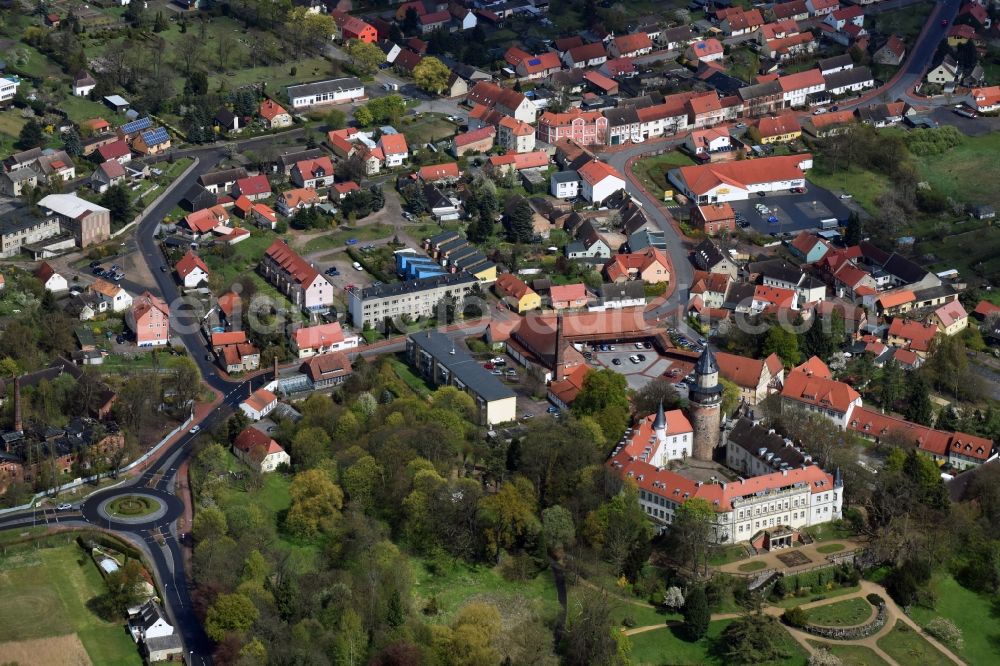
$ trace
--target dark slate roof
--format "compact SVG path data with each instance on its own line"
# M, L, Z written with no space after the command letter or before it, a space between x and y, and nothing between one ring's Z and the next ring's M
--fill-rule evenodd
M627 300L645 298L645 290L643 281L634 280L622 283L612 283L602 284L600 290L602 300L606 302L608 301Z
M853 67L855 68L840 71L829 74L824 77L827 89L835 89L868 81L873 81L873 76L871 70L867 67Z
M719 372L719 366L710 345L706 345L705 349L699 357L695 365L694 371L698 374L705 375Z
M805 455L788 441L774 431L755 425L749 420L740 418L728 436L728 441L733 443L777 469L785 469L799 467L811 461L811 457Z
M923 279L927 272L926 270L910 260L894 252L885 263L883 267L886 272L907 283L913 283Z
M362 300L414 293L437 287L448 286L457 286L477 281L475 277L464 273L454 273L413 280L368 287L359 291Z
M853 58L848 54L843 54L841 55L818 60L817 63L821 72L826 70L835 69L839 67L845 67L849 65L853 68Z
M704 239L695 249L692 256L694 265L703 270L708 270L727 258L711 239Z
M482 367L480 363L471 357L462 346L442 333L433 330L411 334L409 339L420 348L434 357L438 364L449 369L455 378L483 399L489 401L515 397L515 393Z
M738 94L741 99L745 101L757 98L778 95L782 95L782 89L779 81L770 81L763 83L744 87L739 89Z

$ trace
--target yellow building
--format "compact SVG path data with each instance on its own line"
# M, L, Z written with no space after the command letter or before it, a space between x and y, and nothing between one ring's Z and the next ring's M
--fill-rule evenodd
M789 142L798 139L802 132L801 127L795 117L791 113L776 117L761 118L757 125L751 128L751 134L755 140L764 145L768 144Z
M496 278L495 289L499 297L512 307L516 304L517 312L521 313L539 308L541 304L540 296L520 279L513 274L507 273Z

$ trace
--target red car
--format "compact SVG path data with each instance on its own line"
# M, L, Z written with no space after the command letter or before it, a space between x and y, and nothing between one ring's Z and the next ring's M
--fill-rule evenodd
M485 363L483 367L488 370L493 370L496 366L492 363Z

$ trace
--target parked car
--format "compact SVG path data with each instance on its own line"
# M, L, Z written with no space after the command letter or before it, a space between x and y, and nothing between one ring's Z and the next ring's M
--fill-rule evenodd
M546 409L547 413L548 413L552 414L560 412L558 408L554 406L550 406Z
M490 358L490 362L496 364L505 364L506 360L502 357L495 357L491 359Z
M525 421L526 420L533 418L533 414L531 413L524 413L522 417Z
M69 503L61 503L55 508L59 511L66 511L71 510L73 509L73 505Z
M495 367L493 363L485 363L483 367L487 370L493 370L496 368Z
M491 374L495 376L501 376L503 375L503 371L498 369L494 369Z
M514 369L507 369L506 372L506 376L511 377L517 377L517 371Z
M635 344L635 348L638 349L643 349L643 343L641 342L636 342Z
M841 194L839 198L843 200L853 199L853 195L852 195L848 193L843 193L845 194Z
M348 245L354 245L358 243L358 240L355 238L351 238L346 241L347 246Z
M620 366L622 363L620 359L616 357L612 361L613 365Z
M803 193L807 190L803 187L795 187L790 190L793 193Z
M638 364L641 360L635 355L630 355L628 358L630 362L634 364Z
M638 354L636 355L639 361L639 362L643 362L646 360L646 356L643 354Z
M653 349L651 343L647 342L644 342L643 344L643 348L647 350Z
M196 424L189 431L190 434L197 434L201 429L200 425Z

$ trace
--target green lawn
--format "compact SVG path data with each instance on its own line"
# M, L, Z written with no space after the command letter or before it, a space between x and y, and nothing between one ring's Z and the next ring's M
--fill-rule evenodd
M77 633L93 663L112 666L142 664L137 648L126 633L123 622L106 622L89 610L87 603L105 591L104 583L95 564L77 545L71 544L46 548L21 547L0 559L0 595L3 599L0 609L0 641L22 640Z
M836 588L829 590L825 588L815 591L810 590L808 593L800 597L793 596L774 603L773 605L784 608L789 608L814 601L833 598L850 594L859 590L861 586L853 586L844 588ZM794 584L789 580L789 586Z
M354 228L339 229L331 233L311 239L301 249L305 254L323 250L345 248L349 239L356 239L360 242L378 240L391 237L394 233L394 228L382 223L377 223L366 225L360 225Z
M738 568L739 571L747 573L759 571L765 568L766 566L765 562L758 560L754 560L741 565Z
M651 194L657 196L665 190L674 188L668 183L666 171L675 167L691 165L695 163L684 154L677 151L672 151L662 155L638 160L633 167L633 172Z
M59 103L58 108L66 112L71 120L77 123L90 119L98 117L102 117L113 125L122 122L120 117L111 110L110 108L99 102L95 102L83 97L68 95Z
M842 551L846 548L845 544L839 543L831 543L823 545L817 547L817 552L821 554L830 554Z
M817 647L823 647L827 649L835 656L839 658L844 666L889 666L888 662L883 659L873 650L867 647L858 645L845 645L830 643L826 643L811 640L810 643Z
M256 83L266 83L269 94L285 94L285 88L289 85L314 81L330 77L333 72L330 62L323 57L313 57L270 66L249 67L233 70L224 74L212 74L209 78L209 90L214 92L223 81L229 90L245 85ZM295 74L291 74L294 67Z
M672 666L714 664L722 665L726 662L718 656L713 648L731 620L711 622L707 635L694 643L687 642L676 635L673 628L667 627L630 636L633 663L639 666L658 666L668 664ZM793 655L780 663L787 664L803 665L808 662L804 650L786 633L786 646Z
M852 194L855 200L871 214L877 215L878 211L875 200L888 185L888 178L882 174L878 174L862 169L854 167L848 170L831 173L823 169L821 161L817 161L816 166L805 173L809 181L823 188L837 193L846 192Z
M925 626L936 617L940 616L950 619L963 631L964 648L957 653L970 664L1000 663L1000 632L996 624L996 602L987 597L968 590L960 585L949 574L935 577L933 587L937 594L936 609L930 610L922 607L914 606L911 611L912 618L921 626Z
M886 34L895 34L911 45L920 32L927 17L933 7L934 2L926 1L895 10L873 15L875 32Z
M420 118L408 123L410 117L405 118L399 125L398 129L406 135L407 140L410 145L421 145L431 142L436 142L452 136L456 133L457 129L456 125L436 114L425 113Z
M842 521L833 521L835 522L824 523L817 526L808 528L805 530L815 541L820 542L832 540L843 539L853 536L854 534L846 522Z
M730 545L713 549L708 560L708 564L712 566L719 566L740 560L746 556L746 551L742 546L736 545Z
M556 618L560 611L552 574L548 569L544 569L528 581L510 581L503 577L497 567L473 566L443 556L433 563L417 558L410 559L414 584L412 589L415 608L424 609L433 596L440 612L428 619L433 622L447 623L454 612L469 602L480 601L493 604L498 608L507 626L532 615L545 620Z
M863 598L852 598L825 605L819 606L808 610L810 624L823 626L854 626L865 623L873 615L873 606Z
M232 255L228 256L211 252L202 252L202 258L208 266L211 273L222 276L222 284L229 285L239 276L253 272L267 248L278 236L273 232L256 228L249 228L251 235L246 239L232 246Z
M954 666L952 662L931 645L928 641L901 621L897 621L891 632L879 639L876 644L899 664L920 664L920 666Z
M429 397L432 391L428 384L420 377L413 373L409 366L398 359L390 357L389 362L394 371L401 380L417 395L425 398Z
M997 156L1000 152L1000 133L996 132L984 136L964 138L962 143L942 154L923 157L913 157L921 178L932 184L933 188L958 201L988 204L1000 207L1000 190L995 185L998 173Z

